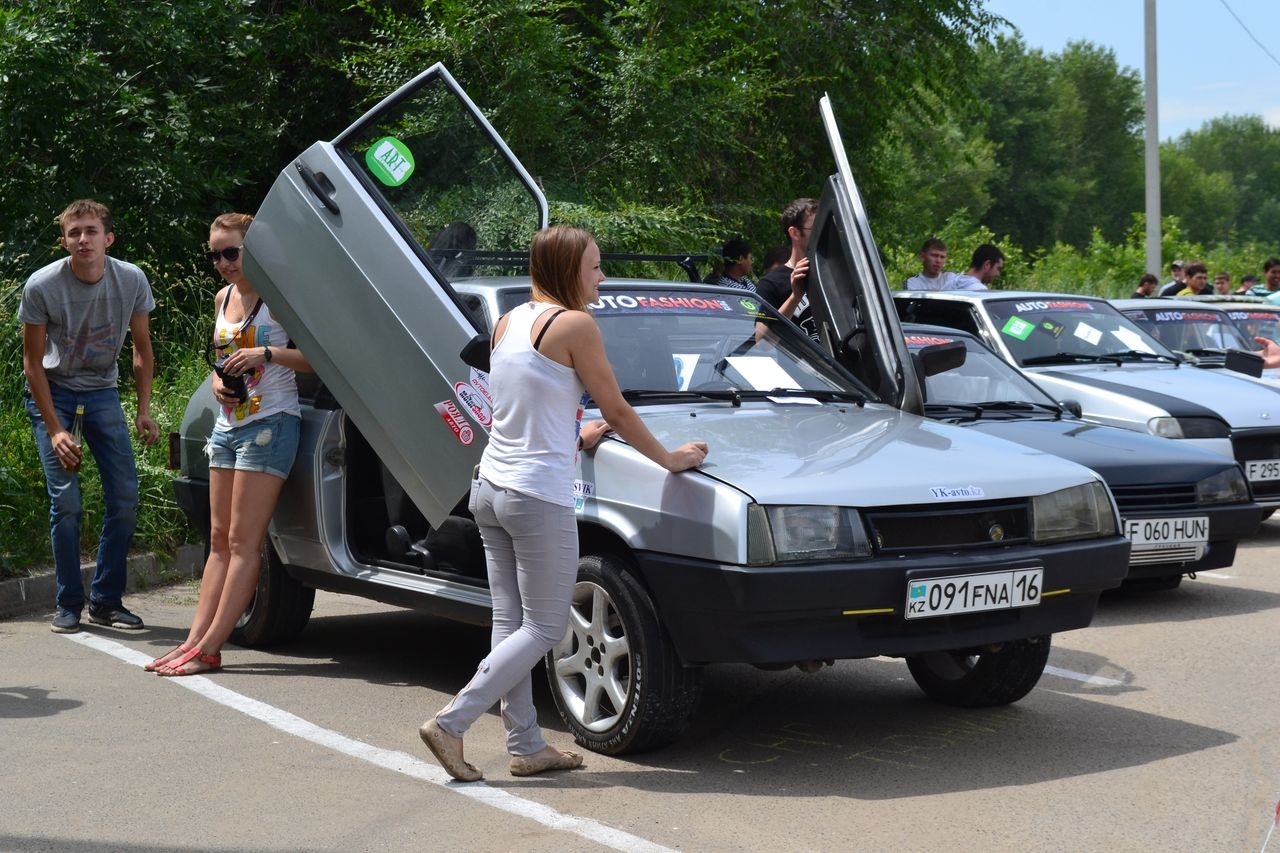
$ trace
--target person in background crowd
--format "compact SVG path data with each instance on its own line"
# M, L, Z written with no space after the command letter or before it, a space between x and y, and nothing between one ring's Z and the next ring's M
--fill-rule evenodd
M970 265L966 272L957 276L951 289L974 290L986 290L991 283L1001 275L1005 261L1004 253L994 244L987 243L979 246L973 253Z
M1151 297L1158 283L1157 277L1153 274L1147 273L1140 278L1139 285L1130 298L1146 298Z
M1184 288L1177 292L1177 296L1194 295L1200 295L1206 293L1208 289L1208 281L1207 268L1199 262L1194 262L1184 266Z
M1235 295L1242 295L1249 294L1252 288L1258 284L1258 276L1251 274L1247 274L1242 277L1239 287L1234 292Z
M1215 274L1213 284L1213 292L1219 295L1229 295L1233 292L1231 283L1230 274L1226 272L1219 272Z
M1248 294L1260 296L1270 297L1280 292L1280 258L1272 257L1263 262L1263 282L1251 288Z
M1186 262L1179 260L1174 260L1170 265L1172 280L1161 287L1159 295L1163 297L1174 296L1180 291L1185 288L1185 270Z
M793 278L799 280L807 278L808 266L807 249L817 210L817 200L810 198L796 198L785 207L780 217L780 226L790 245L790 254L786 262L774 268L757 282L757 294L776 309L783 312L785 303L793 297ZM792 303L796 308L784 314L798 324L812 337L816 335L807 295Z
M724 286L756 292L756 284L750 277L753 264L753 257L749 246L745 240L734 238L725 242L721 254L724 265L718 278L712 283Z
M765 253L762 263L764 275L771 272L779 266L784 264L788 259L791 251L789 245L779 245L771 248Z
M305 356L290 344L288 335L259 296L243 270L243 244L253 219L249 214L229 213L218 216L211 225L207 255L225 284L214 299L214 349L218 354L211 388L220 405L207 448L209 460L210 548L202 575L194 616L185 642L143 667L162 676L189 676L221 669L221 650L257 591L263 542L280 493L294 461L300 434L300 411L295 372L312 370Z
M135 458L117 388L118 359L127 334L131 339L137 410L133 425L144 444L154 444L160 431L150 414L154 359L149 329L149 314L156 306L147 278L137 266L106 255L115 238L110 210L90 198L73 201L58 217L61 245L70 255L40 268L25 281L17 316L23 324L22 360L26 383L24 398L45 476L50 503L50 534L56 577L56 609L50 629L58 633L77 633L85 600L80 555L81 496L79 474L85 451L71 431L76 419L98 467L104 503L104 515L88 602L90 622L110 627L134 630L144 628L143 621L124 607L122 597L127 585L127 557L135 529L139 487Z

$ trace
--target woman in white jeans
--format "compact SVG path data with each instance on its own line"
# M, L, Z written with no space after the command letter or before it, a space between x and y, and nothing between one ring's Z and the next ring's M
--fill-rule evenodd
M573 487L578 446L591 447L609 427L641 453L673 473L701 465L708 451L705 442L690 442L670 451L655 439L621 393L606 356L600 331L585 307L598 299L598 286L603 280L599 249L589 234L576 228L556 226L537 233L530 249L532 299L500 318L494 330L490 382L495 402L492 429L471 492L471 507L484 541L493 607L491 650L468 685L444 708L420 727L420 736L447 772L459 781L478 781L483 774L463 758L463 736L472 723L499 701L513 776L580 767L582 756L547 745L538 726L532 698L531 669L565 633L577 568L578 548ZM589 396L607 419L582 428L581 415Z

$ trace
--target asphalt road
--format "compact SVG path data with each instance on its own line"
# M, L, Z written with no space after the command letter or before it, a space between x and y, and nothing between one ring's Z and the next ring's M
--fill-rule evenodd
M1096 851L1261 851L1280 797L1280 519L1242 548L1236 564L1170 592L1106 597L1093 627L1056 636L1049 671L1029 697L1009 708L962 712L926 701L899 660L846 661L812 675L729 666L710 669L704 704L688 737L663 751L622 760L588 754L584 770L521 780L507 775L499 720L491 712L469 734L466 755L486 772L486 783L449 783L417 739L416 726L465 682L487 646L486 632L355 599L321 594L311 624L297 641L274 650L226 650L224 671L212 677L161 679L138 666L183 638L195 591L185 584L135 596L127 601L150 625L142 634L91 628L71 637L51 634L45 616L0 622L0 850L103 851L691 850ZM542 718L553 744L571 744L540 681ZM1266 849L1280 853L1280 829Z

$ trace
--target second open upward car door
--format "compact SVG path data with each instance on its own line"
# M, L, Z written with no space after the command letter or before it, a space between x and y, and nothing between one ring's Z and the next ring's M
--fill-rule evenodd
M828 95L819 104L836 165L836 173L829 178L822 192L809 243L808 296L820 343L874 391L885 402L911 412L922 413L923 405L919 386L902 335L892 296L870 229L864 205L853 179Z
M450 287L450 278L479 272L472 259L490 253L525 253L533 234L547 223L547 204L532 179L444 67L437 64L387 98L333 141L314 144L281 172L261 207L245 241L247 275L381 459L432 525L437 526L467 491L471 469L479 459L491 413L486 376L463 363L459 353L481 329Z

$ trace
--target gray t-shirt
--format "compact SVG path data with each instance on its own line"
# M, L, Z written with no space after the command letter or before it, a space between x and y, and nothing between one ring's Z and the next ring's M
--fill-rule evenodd
M73 274L68 257L55 261L32 274L25 284L18 313L19 320L26 324L47 326L43 364L50 382L68 390L83 391L115 387L118 379L118 358L133 315L150 313L156 305L146 276L137 266L107 256L103 278L93 284L85 284Z

